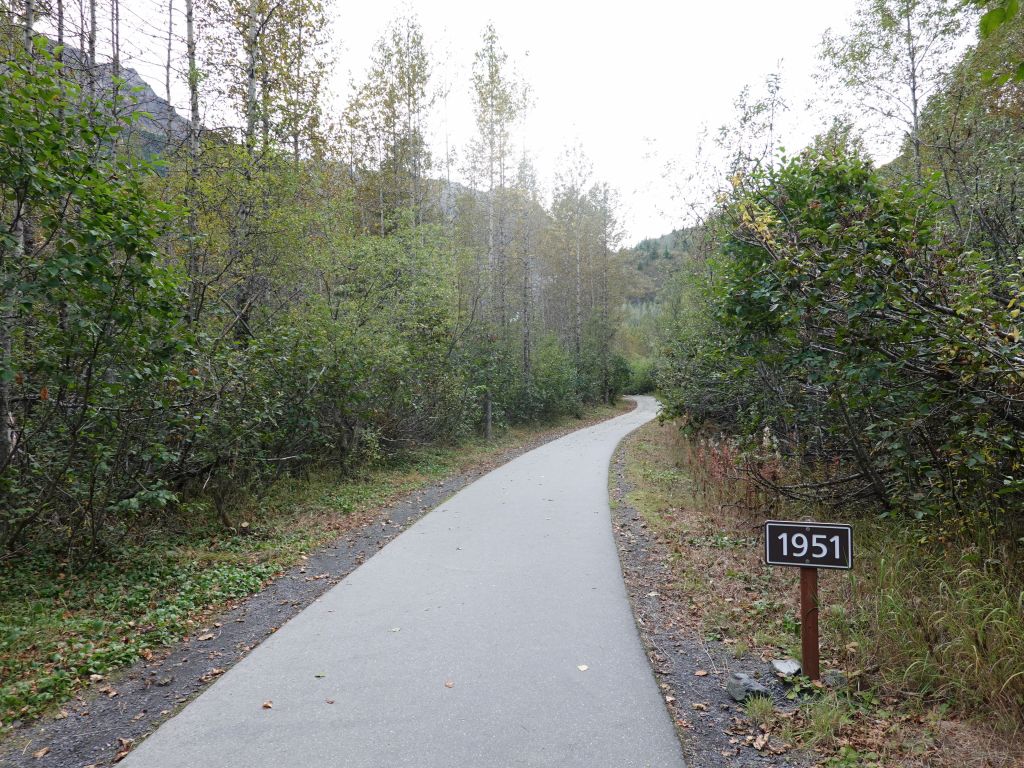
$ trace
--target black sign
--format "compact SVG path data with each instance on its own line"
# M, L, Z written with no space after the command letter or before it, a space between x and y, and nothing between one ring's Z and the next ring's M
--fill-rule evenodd
M767 564L819 568L852 569L852 529L850 525L787 521L766 521L765 526L765 556Z

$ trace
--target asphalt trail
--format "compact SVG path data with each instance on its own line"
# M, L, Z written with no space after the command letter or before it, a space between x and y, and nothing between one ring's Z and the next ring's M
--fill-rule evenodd
M547 766L565 768L679 768L684 764L680 747L642 647L627 599L611 529L607 492L608 462L620 439L656 415L656 401L641 396L637 410L539 447L477 480L422 519L275 633L120 763L128 768L287 768L501 768Z

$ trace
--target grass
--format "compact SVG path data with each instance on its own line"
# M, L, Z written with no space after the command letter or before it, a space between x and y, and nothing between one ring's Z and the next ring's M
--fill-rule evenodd
M848 700L832 691L819 696L811 697L802 709L805 724L803 730L799 733L804 743L817 747L833 747L837 745L841 732L851 724L853 718Z
M747 700L745 707L745 714L750 721L755 727L759 727L768 723L774 714L774 706L770 698L763 696L753 696Z
M985 553L967 539L936 539L924 523L862 515L855 518L856 560L852 573L828 572L821 575L822 666L841 670L852 682L847 690L808 697L794 717L771 725L795 743L814 746L836 765L1010 766L1024 764L1017 737L1024 726L1024 573L1008 554ZM746 484L729 450L685 439L674 426L651 423L626 442L626 475L633 489L626 499L659 538L666 565L672 569L677 601L689 609L676 618L705 638L726 640L739 658L741 648L762 657L799 656L798 570L764 566L759 536L764 519L830 518L835 513L770 497Z
M76 570L43 552L0 563L0 736L15 722L33 719L56 708L85 686L93 675L109 675L189 633L208 615L233 600L251 595L310 551L371 520L375 510L389 501L474 466L487 465L500 453L517 448L542 434L583 425L578 419L566 419L554 425L512 428L489 443L473 439L460 445L422 448L352 478L324 469L303 477L283 478L260 498L236 499L230 516L250 523L248 535L238 535L216 523L216 515L201 504L194 504L181 530L149 530L102 561ZM590 408L583 416L589 422L611 417L629 406Z

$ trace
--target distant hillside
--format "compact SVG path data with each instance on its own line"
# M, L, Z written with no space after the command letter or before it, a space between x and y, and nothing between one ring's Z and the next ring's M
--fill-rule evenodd
M636 288L631 300L636 303L652 301L655 297L659 288L676 270L685 258L695 252L700 236L700 227L689 227L679 229L657 238L646 239L634 246L636 277Z

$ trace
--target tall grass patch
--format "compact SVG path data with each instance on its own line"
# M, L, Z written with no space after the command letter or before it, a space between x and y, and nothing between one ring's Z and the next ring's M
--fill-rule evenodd
M951 705L959 714L996 715L1000 725L1015 730L1024 725L1024 583L1018 563L983 556L977 546L965 541L936 545L915 535L913 530L894 522L861 521L857 528L861 557L851 582L852 618L858 626L859 644L886 688L907 692Z

